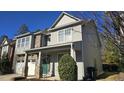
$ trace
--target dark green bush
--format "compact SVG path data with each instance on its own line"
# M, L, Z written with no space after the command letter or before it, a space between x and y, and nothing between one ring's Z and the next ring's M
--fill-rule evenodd
M66 81L76 81L77 79L77 67L76 63L72 57L68 54L64 54L66 55L63 55L59 61L58 68L60 79Z
M2 59L0 65L0 69L3 75L4 74L8 74L12 72L12 68L11 70L12 65L10 61L9 63L8 55L6 54L5 56L5 53L2 57Z
M103 64L103 70L106 72L118 72L119 70L119 66L116 64Z

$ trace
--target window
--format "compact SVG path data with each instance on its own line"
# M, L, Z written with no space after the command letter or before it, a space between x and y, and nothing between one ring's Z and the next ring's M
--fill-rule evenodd
M65 39L66 41L70 41L71 39L71 28L67 28L69 29L65 29Z
M8 48L9 47L5 46L2 48L3 54L6 54L8 52Z
M30 38L28 37L23 37L25 38L18 39L17 46L18 47L22 47L30 45L29 44Z
M46 40L50 42L51 40L51 35L47 35L45 36Z
M18 39L17 47L20 47L21 41L21 39Z
M17 58L17 63L23 62L24 58L23 60L23 55L18 55Z
M65 35L68 36L71 34L71 28L67 28L69 29L65 29Z
M59 31L59 36L58 34L59 39L59 43L60 42L64 41L64 33L65 35L64 30L60 30L62 31Z
M3 51L6 51L7 50L7 46L4 46L3 49Z
M71 34L72 28L65 28L67 29L60 30L58 33L58 40L59 42L70 41L71 39Z
M24 47L25 43L25 38L22 38L21 46Z
M29 37L26 37L26 45L24 46L28 46L29 44Z

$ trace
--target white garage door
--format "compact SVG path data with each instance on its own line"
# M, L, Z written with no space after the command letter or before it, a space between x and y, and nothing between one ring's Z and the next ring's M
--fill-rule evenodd
M32 76L35 75L35 68L36 60L30 60L28 63L28 76Z
M16 73L20 75L22 75L23 74L24 62L17 62L16 65Z

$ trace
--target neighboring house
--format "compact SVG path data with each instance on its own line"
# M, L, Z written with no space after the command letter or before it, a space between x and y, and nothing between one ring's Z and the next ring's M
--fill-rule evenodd
M7 37L4 37L2 42L1 43L0 50L1 48L0 56L1 60L4 54L8 56L9 62L13 63L14 53L15 45L15 41L10 39L6 36Z
M2 36L0 36L0 62L1 60L1 56L2 46L1 46L4 38L8 36L4 35Z
M49 29L46 31L42 31L31 33L27 33L15 37L16 41L16 43L14 61L15 64L13 66L15 70L15 72L19 74L24 75L25 72L27 72L27 76L36 76L34 77L39 78L42 76L53 76L57 79L59 79L58 67L58 63L61 57L65 54L69 54L73 57L77 64L78 68L78 80L82 80L84 76L85 76L87 71L87 67L96 67L97 71L97 75L101 74L102 73L102 69L100 49L101 45L94 21L84 21L80 18L76 16L70 15L69 13L63 12L62 13Z

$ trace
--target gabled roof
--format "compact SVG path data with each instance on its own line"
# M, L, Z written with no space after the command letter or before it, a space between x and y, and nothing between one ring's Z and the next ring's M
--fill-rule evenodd
M72 11L68 11L66 12L62 12L60 15L53 24L50 28L54 28L56 24L60 21L63 16L66 15L78 21L83 20L82 16L80 12Z

